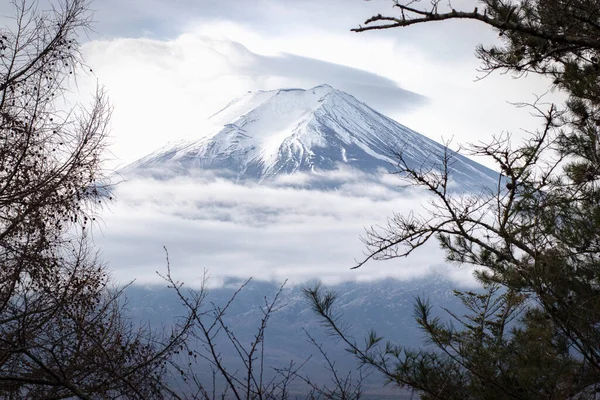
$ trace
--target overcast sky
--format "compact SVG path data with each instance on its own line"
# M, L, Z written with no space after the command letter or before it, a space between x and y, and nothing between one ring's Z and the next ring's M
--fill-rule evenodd
M346 91L399 122L436 140L453 138L454 144L487 139L493 134L509 131L519 135L522 128L533 129L540 123L531 118L527 110L518 109L507 102L530 101L547 90L547 82L534 77L518 80L498 74L477 82L479 62L474 58L474 48L479 43L493 43L498 37L482 24L464 21L440 23L386 31L355 33L349 31L375 13L394 13L391 0L105 0L95 2L95 32L84 46L84 55L96 73L90 81L107 87L115 108L113 122L113 151L117 164L131 162L172 139L202 136L203 119L248 90L265 90L286 87L310 88L324 82ZM453 5L471 9L474 3L464 0ZM83 85L82 93L90 89Z
M353 33L349 30L376 13L395 13L389 0L100 0L91 3L95 13L94 33L84 40L83 53L94 74L80 77L78 94L83 101L96 84L106 87L114 107L110 167L119 167L138 159L173 139L204 136L205 119L236 97L249 91L294 87L307 88L326 83L351 94L404 125L438 141L453 138L453 144L490 140L491 135L509 131L520 137L523 129L535 129L539 124L526 110L516 108L508 103L530 101L547 91L548 82L534 77L517 80L507 75L496 74L479 81L474 49L478 43L493 44L498 36L483 25L466 21L439 23L385 31ZM369 189L371 196L349 193L315 195L301 191L239 187L223 182L203 184L183 180L166 184L152 181L132 182L119 186L118 200L94 234L106 259L120 279L153 280L155 270L165 266L162 246L168 244L173 262L180 273L193 281L205 267L211 269L216 282L225 275L255 275L267 279L291 278L299 281L316 277L332 281L390 276L408 278L443 268L443 256L434 242L427 250L408 260L371 265L351 274L348 269L364 250L358 238L363 226L383 222L392 211L405 212L420 207L423 197L399 198L383 186ZM470 282L468 269L446 271L461 282ZM456 9L473 9L473 1L452 1ZM5 1L0 9L5 15L9 12Z

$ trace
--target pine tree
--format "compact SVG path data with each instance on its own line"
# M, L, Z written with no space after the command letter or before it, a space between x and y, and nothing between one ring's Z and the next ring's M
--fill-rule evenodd
M545 105L540 101L529 105L544 124L521 145L512 144L508 135L497 137L487 144L467 146L467 154L490 157L502 173L497 190L488 190L476 195L452 192L448 185L452 177L445 172L451 156L440 160L440 173L409 168L399 151L399 173L416 185L427 189L436 201L424 215L393 216L385 229L373 228L364 238L370 254L359 266L370 259L387 259L406 256L431 239L437 239L449 261L480 266L476 275L483 285L484 292L456 292L469 311L465 316L451 315L451 324L432 317L431 305L421 299L416 303L416 320L435 347L412 350L384 342L374 332L361 347L339 325L339 317L334 310L335 296L318 287L306 290L315 310L334 334L344 339L347 346L363 363L373 366L395 384L413 389L426 399L591 399L600 389L600 2L596 0L527 0L519 1L485 0L474 11L458 11L436 0L425 8L414 2L393 2L398 15L371 17L354 32L389 29L453 19L477 20L490 26L498 32L502 45L489 47L479 46L476 53L485 72L504 71L526 80L531 73L549 77L549 85L566 93L569 99L563 104Z

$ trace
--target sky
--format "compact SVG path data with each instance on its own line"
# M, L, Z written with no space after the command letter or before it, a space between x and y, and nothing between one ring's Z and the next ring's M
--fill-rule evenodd
M536 77L518 80L506 75L495 74L482 80L473 51L478 43L490 44L497 40L496 34L481 24L463 21L432 24L402 29L360 33L349 31L376 13L394 13L391 0L173 0L104 0L92 3L96 21L93 32L83 47L85 58L95 72L87 84L107 86L114 106L113 125L113 165L121 166L145 155L172 139L203 136L203 120L230 101L250 90L266 90L288 87L307 88L326 83L351 94L401 123L435 140L450 139L455 145L489 139L492 135L510 131L518 138L524 129L535 129L539 124L526 109L518 109L508 102L528 102L547 91L548 82ZM474 3L464 0L453 5L470 9Z
M113 108L107 168L116 170L176 139L203 137L206 133L206 118L248 91L295 87L308 88L324 83L347 92L404 125L435 140L452 140L452 147L469 142L487 141L494 135L510 131L517 139L540 125L528 112L509 103L529 102L548 91L548 81L532 76L524 80L497 73L483 79L473 52L477 43L495 44L498 35L483 25L466 21L439 23L393 30L358 33L349 31L374 14L394 14L391 0L99 0L90 4L94 12L93 32L81 38L83 55L94 73L80 76L75 96L84 102L99 84L107 89ZM353 180L342 192L313 194L291 189L241 186L222 181L205 182L181 179L167 183L148 180L126 182L117 187L117 201L104 214L93 236L118 280L156 281L155 270L164 270L166 264L163 246L168 246L171 264L181 276L193 282L207 268L217 284L230 275L257 276L264 279L301 281L318 277L330 282L396 277L404 279L442 271L456 281L472 285L470 269L444 266L443 255L435 243L410 259L370 264L357 271L348 271L365 248L358 238L366 225L382 223L393 212L406 212L422 207L424 194L399 195L386 184L358 190ZM456 9L473 9L474 1L452 2ZM7 3L0 5L2 16L10 13ZM561 98L558 93L548 93L547 99ZM489 160L477 160L491 167Z

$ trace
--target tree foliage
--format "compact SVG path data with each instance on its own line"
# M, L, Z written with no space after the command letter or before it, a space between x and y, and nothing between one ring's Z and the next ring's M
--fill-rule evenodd
M358 266L370 259L387 259L407 256L428 241L436 238L451 262L479 266L476 275L486 289L480 293L456 292L469 311L463 316L451 315L451 324L432 317L430 304L420 299L417 303L414 315L433 347L411 350L385 342L374 333L361 347L351 338L349 332L340 329L334 305L335 296L317 287L307 292L315 310L335 335L344 339L349 348L363 363L373 366L396 384L414 389L425 398L464 399L593 399L600 384L600 3L596 0L484 0L472 11L456 11L450 3L394 2L396 16L375 15L353 31L359 32L395 28L454 19L477 20L497 30L501 44L489 47L479 46L476 53L485 72L503 71L524 79L531 73L547 76L551 86L564 92L569 97L564 104L544 104L542 98L528 105L544 124L521 144L512 143L509 135L495 137L491 142L465 145L466 154L490 157L501 172L496 190L487 188L477 195L449 191L451 157L447 154L438 173L409 167L399 151L398 174L430 192L432 199L421 214L395 215L386 227L370 229L364 238L369 254Z
M112 289L106 268L95 255L86 233L100 207L110 199L102 164L110 110L105 93L99 89L90 106L61 111L58 105L78 73L87 68L80 55L78 37L89 29L90 15L87 0L64 0L55 2L52 8L45 10L35 1L13 0L15 15L0 31L0 397L13 399L108 398L163 398L168 391L164 385L170 353L182 342L189 327L187 320L164 337L153 334L150 330L136 327L124 317L121 291Z

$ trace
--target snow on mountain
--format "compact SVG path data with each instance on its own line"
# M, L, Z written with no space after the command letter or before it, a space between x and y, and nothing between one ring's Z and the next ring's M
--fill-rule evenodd
M284 89L251 93L235 100L210 118L213 127L208 134L197 140L172 143L137 161L124 169L124 173L167 170L180 175L199 170L226 171L238 180L248 179L262 181L284 174L291 174L296 172L321 173L343 167L355 168L362 172L371 174L383 171L393 171L396 160L394 152L401 151L411 166L435 167L439 165L445 147L379 113L350 95L324 84L310 89ZM461 155L451 152L455 157L452 166L454 180L462 186L491 186L497 183L497 173Z

